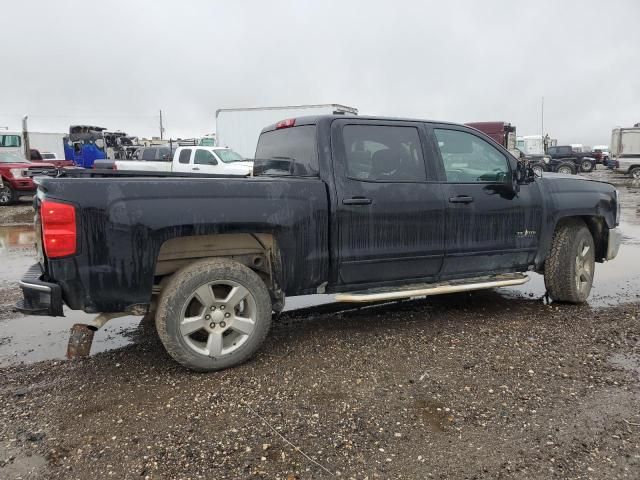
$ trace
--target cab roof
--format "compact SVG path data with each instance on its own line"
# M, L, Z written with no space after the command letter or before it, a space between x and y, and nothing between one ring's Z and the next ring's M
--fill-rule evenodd
M429 120L410 118L373 116L347 115L333 114L335 115L325 115L309 116L293 117L288 119L284 119L274 124L268 126L262 129L261 133L294 126L313 125L325 122L330 123L336 120L352 119L370 121L380 121L391 122L395 121L402 122L415 122L441 124L470 128L462 124L452 122ZM291 121L295 123L292 125L279 125Z

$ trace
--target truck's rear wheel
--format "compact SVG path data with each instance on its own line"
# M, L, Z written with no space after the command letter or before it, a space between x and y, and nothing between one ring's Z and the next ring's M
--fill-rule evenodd
M629 172L630 176L634 179L636 180L640 180L640 167L633 167Z
M15 195L11 188L7 185L2 185L0 188L0 206L7 206L12 204L15 200Z
M589 173L590 172L593 170L594 166L591 161L587 160L583 160L580 165L580 170L583 172Z
M560 164L557 169L557 173L566 174L575 174L575 167L574 165L567 162Z
M591 292L595 267L595 247L592 235L582 220L572 220L557 227L553 237L551 250L545 262L545 271L544 275L545 285L549 294L553 300L572 303L584 303Z
M269 293L262 279L254 272L240 263L225 258L217 258L198 261L175 273L161 293L156 316L156 327L160 338L168 353L183 366L196 371L210 371L223 369L240 364L252 356L263 342L270 328L272 308Z

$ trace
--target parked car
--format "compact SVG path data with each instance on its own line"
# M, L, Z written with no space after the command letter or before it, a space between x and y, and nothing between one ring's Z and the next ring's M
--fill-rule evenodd
M581 172L590 172L596 168L596 159L592 156L591 152L580 152L575 150L572 146L567 145L565 146L553 146L548 148L548 154L551 159L551 162L573 162L576 166L577 170Z
M619 172L630 176L635 179L640 179L640 127L633 127L629 128L617 128L612 131L611 152L611 158L610 165Z
M113 168L117 170L154 171L185 173L202 173L240 175L245 176L251 174L253 167L253 162L245 159L229 148L219 147L193 146L180 146L175 149L175 153L171 157L171 151L169 147L150 147L142 148L137 152L139 157L128 160L115 160Z
M605 145L597 145L592 148L595 155L596 159L600 158L598 163L602 163L606 167L608 164L610 154L609 153L609 146Z
M100 314L94 324L99 327L110 317L133 314L153 316L162 343L174 359L191 370L206 371L227 368L251 358L267 336L273 312L283 310L286 296L334 292L340 302L373 302L526 283L528 270L543 273L548 294L554 301L584 303L591 290L595 263L615 258L620 244L618 192L609 183L551 174L538 178L508 151L474 129L451 123L333 115L289 119L263 129L258 140L254 177L240 178L134 176L121 178L122 172L99 173L89 170L63 178L41 178L35 203L38 262L25 275L20 284L24 295L16 308L29 314L62 315L63 301L71 309Z
M4 206L12 204L22 196L33 195L37 189L32 178L27 175L28 171L47 174L49 170L56 170L55 166L49 163L35 162L31 162L25 158L22 154L11 151L0 151L0 177L2 185L0 189L0 206Z

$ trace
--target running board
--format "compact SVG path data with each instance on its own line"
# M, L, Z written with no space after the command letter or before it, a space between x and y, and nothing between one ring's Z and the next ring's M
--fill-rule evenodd
M510 274L506 275L502 275L479 277L463 280L458 280L428 284L418 284L410 285L399 288L386 288L335 294L335 299L339 302L350 302L359 303L394 300L423 296L429 296L452 293L508 286L521 285L529 281L529 277L523 274Z

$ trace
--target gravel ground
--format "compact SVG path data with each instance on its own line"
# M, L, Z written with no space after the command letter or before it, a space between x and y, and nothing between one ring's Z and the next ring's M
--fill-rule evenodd
M167 357L150 325L144 321L133 333L132 345L78 361L50 361L0 368L0 478L217 478L270 478L295 479L340 477L349 478L559 478L640 479L640 300L605 308L550 304L534 297L515 298L493 290L342 311L330 306L285 314L278 318L263 348L253 360L236 368L214 374L196 374L185 371ZM637 223L638 186L619 178L627 223ZM1 298L16 295L8 287Z

